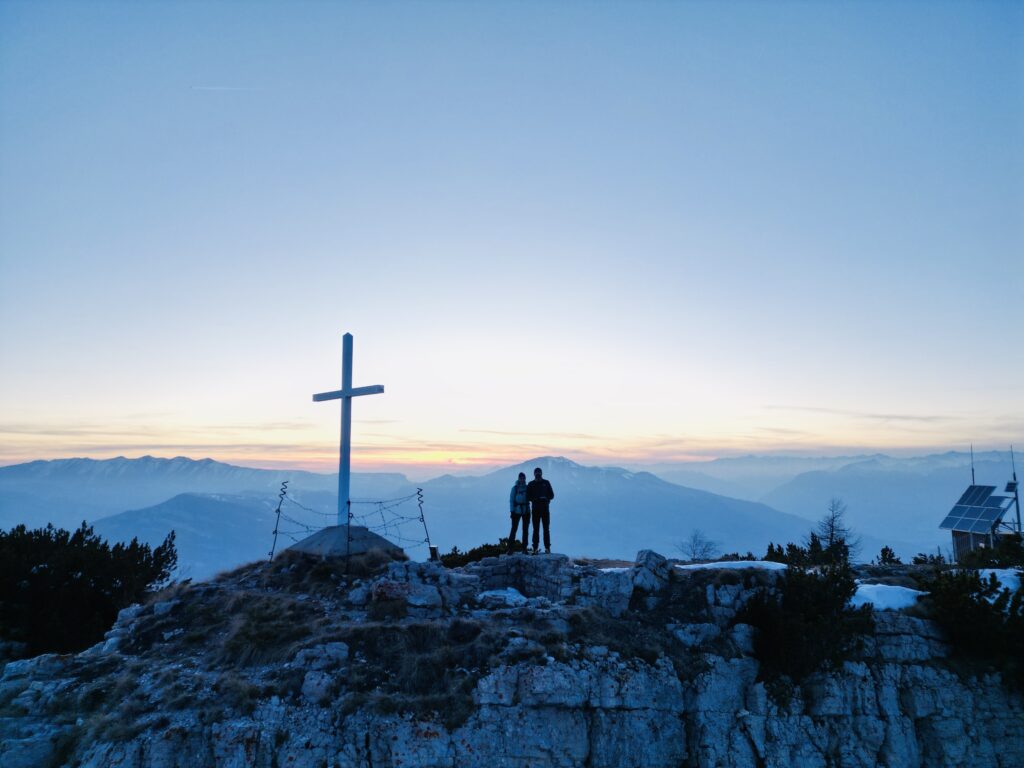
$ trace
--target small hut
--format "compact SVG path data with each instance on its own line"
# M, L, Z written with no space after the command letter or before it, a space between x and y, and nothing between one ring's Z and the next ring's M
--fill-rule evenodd
M998 543L998 536L1021 534L1021 524L1018 485L1014 471L1014 480L1008 482L1003 494L996 494L996 486L971 484L938 527L951 531L954 559L959 562L968 553L981 548L994 548ZM1005 519L1007 514L1016 505L1016 518Z

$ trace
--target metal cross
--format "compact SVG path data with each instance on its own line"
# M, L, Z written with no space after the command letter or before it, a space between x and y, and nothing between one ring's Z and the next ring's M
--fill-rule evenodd
M356 388L352 387L353 336L346 332L343 337L342 389L334 391L319 393L312 396L314 402L338 399L342 400L338 496L338 525L348 525L349 519L350 497L351 418L352 397L384 393L383 385L375 385Z

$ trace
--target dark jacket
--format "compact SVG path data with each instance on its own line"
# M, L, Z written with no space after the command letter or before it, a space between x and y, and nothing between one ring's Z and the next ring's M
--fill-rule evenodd
M539 504L545 507L554 497L554 493L551 484L547 479L542 478L530 481L527 486L527 496L529 501L536 505Z

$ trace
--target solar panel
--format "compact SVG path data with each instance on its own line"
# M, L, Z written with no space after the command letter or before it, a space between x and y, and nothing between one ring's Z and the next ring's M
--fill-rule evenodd
M1012 497L992 495L997 487L991 486L970 485L939 526L940 528L973 533L989 533L1000 520L1012 501Z
M995 491L996 487L994 486L974 486L974 495L970 503L972 505L977 505L981 503Z
M1018 487L1018 481L1011 481L1006 484L1005 492L1012 493L1016 491Z
M960 515L950 514L943 520L939 527L942 529L952 529L955 523L962 519Z

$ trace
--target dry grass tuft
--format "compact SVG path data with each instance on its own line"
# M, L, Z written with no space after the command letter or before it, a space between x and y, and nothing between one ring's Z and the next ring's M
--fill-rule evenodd
M345 638L358 662L351 665L347 684L356 693L348 698L347 707L349 711L364 704L382 711L407 711L422 716L443 716L448 727L453 729L466 720L473 709L471 693L480 677L491 667L506 640L504 633L475 621L458 620L452 623L433 621L404 624L371 624L350 626Z
M267 664L283 661L293 655L298 643L314 634L318 617L311 606L284 595L242 592L231 595L222 609L228 618L226 630L215 647L207 653L213 663L220 666L239 667Z

